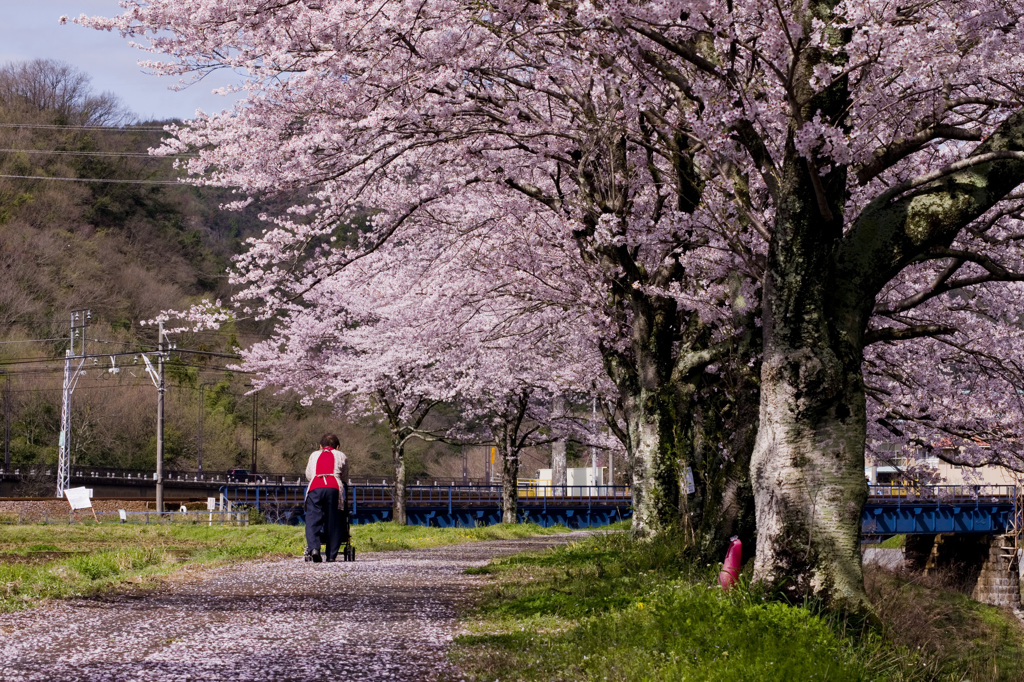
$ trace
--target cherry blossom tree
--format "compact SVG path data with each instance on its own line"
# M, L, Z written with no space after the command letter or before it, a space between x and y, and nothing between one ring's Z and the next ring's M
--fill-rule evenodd
M309 203L279 217L239 262L239 281L270 315L391 240L426 244L437 225L477 225L499 205L560 257L555 274L588 293L602 361L617 390L634 464L636 532L653 532L678 518L680 465L694 460L695 395L721 389L715 370L760 364L758 429L750 468L758 525L755 577L860 608L865 605L858 541L869 403L864 358L897 369L933 342L966 354L950 361L1003 377L975 397L1007 396L1006 346L986 341L1014 324L1006 316L968 315L935 323L922 318L970 304L980 288L993 311L1008 310L1018 250L1014 191L1024 178L1024 121L1019 10L1004 0L945 0L900 6L881 0L771 2L760 0L571 3L349 2L128 0L119 19L82 21L142 38L169 59L154 69L187 75L227 66L248 72L247 96L233 112L201 116L175 133L166 151L198 150L188 167L198 181L237 187L247 196L284 189L313 188ZM919 362L912 372L871 379L880 419L920 386L942 385ZM375 210L364 231L339 229L355 211ZM761 344L748 342L759 316L764 329ZM992 419L1009 414L1007 398L990 409ZM951 416L937 409L933 424Z
M504 210L530 222L537 236L563 256L550 276L574 280L573 290L588 292L605 367L617 387L634 458L634 530L643 535L679 520L679 465L687 461L689 411L694 390L676 387L695 382L708 364L727 351L732 328L716 326L727 298L754 301L755 284L748 279L733 287L725 280L756 263L757 251L737 238L727 216L702 209L701 202L721 195L722 183L698 183L689 138L658 127L674 105L657 90L639 100L633 93L645 87L635 69L620 73L605 62L619 49L617 36L597 32L594 51L582 50L571 33L547 30L551 20L567 21L540 5L476 6L445 2L423 4L322 2L216 3L129 2L119 19L82 21L148 39L152 49L172 58L155 70L186 75L228 66L249 72L248 97L231 113L197 116L166 148L198 150L188 169L202 182L239 187L246 195L311 186L310 204L281 217L239 262L240 280L269 314L389 239L422 240L423 227L458 216L474 225L499 197ZM360 238L323 248L354 211L368 207L376 211ZM738 220L748 230L756 221Z
M606 23L635 40L636 54L656 53L648 62L665 77L683 79L689 88L688 129L707 146L709 160L721 167L736 166L748 212L764 212L769 242L763 285L764 338L759 427L752 465L759 536L754 576L763 580L786 582L794 592L813 592L858 608L864 604L859 545L859 516L865 493L863 461L867 415L862 361L870 341L941 335L941 328L904 322L868 328L873 316L890 313L883 295L893 278L922 260L938 260L944 275L907 293L912 297L936 296L955 279L962 287L1019 278L1001 256L1018 246L997 228L1004 203L1024 177L1021 149L1024 118L1019 99L1020 24L1015 6L1000 2L937 2L904 6L864 0L853 2L758 3L619 5L593 13L592 21Z
M389 425L395 469L394 519L404 524L404 447L410 438L480 441L481 435L470 432L469 424L480 424L499 452L503 468L502 505L504 522L516 522L518 464L522 448L547 440L540 432L558 422L561 432L573 433L571 415L552 415L543 405L554 391L579 393L601 385L602 371L598 351L563 307L537 298L538 287L509 261L500 265L492 261L502 248L493 241L509 242L512 230L480 225L477 231L453 240L446 226L437 226L436 239L411 245L395 241L326 278L276 314L276 336L244 352L246 367L260 376L259 383L298 391L308 398L325 398L358 413L383 412ZM463 418L442 434L425 431L423 421L431 409L442 402L454 405Z
M437 404L454 399L453 386L443 373L449 368L443 364L444 350L408 326L408 301L397 293L398 287L409 283L399 277L382 277L381 268L388 268L377 259L343 271L322 285L311 295L279 314L273 337L242 351L245 368L255 373L254 386L296 391L307 400L322 399L334 404L339 412L357 416L383 415L388 427L394 476L392 520L406 524L406 478L405 447L411 439L438 440L446 435L424 427L424 422Z
M412 311L405 323L416 328L416 334L440 346L441 369L449 378L453 401L466 424L479 424L494 445L502 463L502 519L509 524L517 521L519 463L523 448L551 442L551 431L577 438L587 429L569 412L551 410L553 395L588 396L612 391L602 369L600 355L575 294L564 292L564 283L544 270L534 269L544 250L539 244L528 244L520 224L499 206L472 231L463 230L455 236L438 214L435 238L406 247L389 244L376 253L388 253L394 264L386 270L393 279L399 271L414 272L403 279L417 284L405 287Z

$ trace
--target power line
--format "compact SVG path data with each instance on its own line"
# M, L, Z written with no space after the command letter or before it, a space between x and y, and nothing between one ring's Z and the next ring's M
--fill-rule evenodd
M106 358L125 357L131 357L155 352L151 350L135 350L110 353L104 353L72 356L76 359L92 359L97 360ZM17 365L64 362L64 358L46 357L38 357L36 358L22 358L10 360L0 360L0 367ZM188 349L171 349L169 353L180 353L230 359L241 359L240 355ZM179 363L183 366L203 367L200 365L189 365L185 363Z
M74 125L44 124L24 123L0 123L0 128L22 128L43 129L66 130L80 130L122 132L149 131L157 131L166 132L163 126L126 126Z
M83 385L76 388L76 392L86 390L111 389L140 388L147 388L152 389L152 383L144 377L138 377L140 383L117 384L103 385L105 384ZM11 389L10 393L22 393L49 392L60 392L62 387L56 386L51 389L41 388Z
M135 345L148 348L155 348L154 344L143 343L138 341L116 341L93 338L88 338L87 341L98 343L112 345L131 346ZM25 339L0 341L0 345L35 343L43 343L57 341L67 341L67 337L54 337L56 338L36 339ZM229 332L213 330L201 330L193 332L187 332L191 334L208 334L229 337L237 334ZM261 336L258 338L270 338ZM184 348L181 352L187 352Z
M176 363L169 366L178 368L195 369L199 373L231 374L246 375L253 373L247 370L230 369L225 367L213 367L194 364ZM51 376L63 373L63 368L59 367L42 368L11 371L0 370L0 373L14 377L39 376ZM95 365L83 367L84 372L100 372L105 373L113 367ZM138 367L140 371L144 371L141 366L131 365L116 366L118 370L130 371L130 367Z
M29 358L22 358L11 360L0 360L0 366L23 364L37 364L43 362L59 362L63 359L46 356L47 357Z
M192 154L186 154L162 156L153 155L146 152L107 152L85 151L57 150L21 149L7 148L0 148L0 152L35 154L66 155L73 156L114 157L138 157L159 160L183 157L195 157L198 155Z
M179 180L140 180L81 178L55 177L43 176L7 175L0 175L0 178L41 180L90 183L127 184L177 185L183 185Z
M71 356L76 359L92 359L97 360L106 358L129 357L152 353L156 351L139 349L141 350L119 351L121 352L77 355ZM63 362L66 358L45 356L33 358L23 358L8 360L0 360L0 367L4 366L24 364L37 364L47 362ZM188 349L169 349L169 353L181 353L233 359L240 359L240 355Z
M99 343L112 345L131 346L135 345L148 347L149 348L155 348L154 344L145 344L138 342L115 341L96 339L89 338L88 341ZM57 340L65 340L63 339L54 339Z
M39 339L13 340L7 341L0 341L0 345L14 344L25 343L40 343L54 341L67 341L66 337L59 337L61 338Z
M206 351L185 349L174 349L170 352L175 352L193 354L233 359L241 359L241 356L237 354L222 353Z

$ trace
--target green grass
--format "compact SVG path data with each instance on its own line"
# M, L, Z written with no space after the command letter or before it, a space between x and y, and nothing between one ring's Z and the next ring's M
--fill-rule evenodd
M359 551L382 551L400 549L416 549L469 542L489 540L511 539L568 532L565 527L544 528L535 524L503 524L470 528L433 528L418 526L403 526L392 523L378 523L352 527L353 543Z
M956 583L963 578L953 573L924 576L913 574L895 574L876 567L866 567L866 587L882 622L885 639L908 650L925 652L921 666L933 672L931 679L1007 681L1024 680L1024 647L1021 623L1007 611L979 603L962 593L963 586Z
M681 554L671 541L637 545L623 535L596 538L545 553L509 557L472 572L493 576L487 596L465 622L470 634L457 638L453 657L469 680L905 680L1024 679L1021 629L1009 614L966 600L955 610L966 618L960 627L943 632L948 650L960 647L961 657L936 657L929 643L900 641L889 626L857 628L844 618L773 600L757 590L742 586L724 594L717 586L717 566L693 566L678 558ZM962 657L977 639L988 639L988 647L973 664ZM989 625L969 614L984 613ZM934 598L916 597L923 604Z
M59 599L93 595L137 584L151 584L185 566L240 561L272 556L302 555L305 528L276 525L256 525L232 527L169 524L165 525L105 524L86 523L70 525L7 525L0 534L0 612L32 607L45 599ZM420 548L474 541L512 538L559 532L533 525L483 527L470 529L425 528L383 523L352 527L352 541L358 552Z
M906 535L894 535L881 542L878 546L879 548L888 549L902 549L905 545L906 539Z
M76 524L72 525L33 525L5 526L0 536L0 611L11 611L34 606L42 600L87 596L121 588L129 584L150 584L186 565L241 560L265 556L301 553L302 545L301 529L279 526L220 527L169 525Z

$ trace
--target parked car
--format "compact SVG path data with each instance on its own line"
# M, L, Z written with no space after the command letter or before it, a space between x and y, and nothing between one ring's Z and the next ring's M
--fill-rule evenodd
M251 473L248 469L236 468L228 471L227 476L227 480L235 482L260 483L265 482L265 478L262 476L255 473Z

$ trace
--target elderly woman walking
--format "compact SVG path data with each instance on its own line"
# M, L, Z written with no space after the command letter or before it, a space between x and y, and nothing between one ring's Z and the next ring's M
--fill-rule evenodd
M306 544L305 561L321 562L320 545L325 544L325 558L327 562L335 561L343 540L343 511L345 507L345 483L348 479L348 468L347 457L339 450L340 442L335 434L326 434L320 440L321 449L310 454L305 473L310 482L307 488L305 500Z

